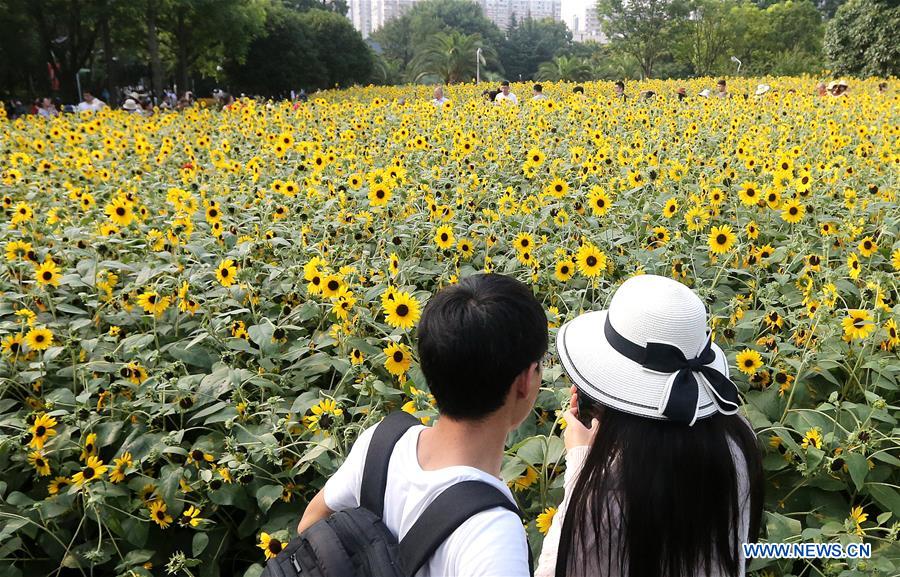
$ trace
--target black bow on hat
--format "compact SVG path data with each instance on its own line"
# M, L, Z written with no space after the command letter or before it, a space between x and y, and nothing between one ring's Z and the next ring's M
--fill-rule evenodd
M715 361L716 355L711 346L711 338L707 338L706 344L703 350L696 358L687 359L678 347L666 343L648 342L646 348L630 341L618 333L612 326L607 315L604 330L605 336L612 348L624 356L650 370L671 375L667 382L660 408L661 413L670 420L691 425L696 421L698 411L699 383L694 373L702 374L709 393L719 412L726 414L735 414L738 409L738 391L736 385L720 372L708 365Z

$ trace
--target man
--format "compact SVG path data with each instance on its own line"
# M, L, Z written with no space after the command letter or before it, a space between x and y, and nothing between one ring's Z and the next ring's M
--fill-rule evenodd
M728 97L726 81L724 79L720 79L717 83L717 89L716 96L720 98L726 98Z
M679 87L676 92L677 97L679 101L679 102L685 100L686 98L686 89L683 87Z
M518 105L518 99L516 95L510 91L510 85L509 81L502 81L500 87L500 91L495 98L495 102L500 103L506 102L514 105Z
M835 81L831 82L828 86L828 90L831 96L835 97L839 97L846 96L848 85L846 81L842 79Z
M434 88L432 103L434 106L439 108L450 102L450 100L444 96L443 88L440 84Z
M103 101L93 96L93 95L90 91L86 90L83 93L83 101L78 105L77 110L78 112L91 111L97 112L107 106Z
M543 93L541 84L535 84L533 87L533 93L532 100L543 100L548 97Z
M580 98L584 98L585 96L584 87L580 85L576 85L572 90L573 94L578 97Z
M828 91L825 83L823 82L819 82L816 87L816 94L820 97L824 97L828 95Z
M509 488L499 479L507 435L518 427L532 410L540 388L542 373L541 360L548 347L546 315L529 287L512 278L493 274L474 275L439 292L427 303L418 330L418 349L421 368L437 406L439 417L434 427L414 426L396 444L389 464L382 522L401 540L420 514L442 492L459 481L478 480L496 488L513 501ZM521 521L516 514L499 507L470 516L436 551L415 577L460 576L492 576L525 577L529 575L527 544ZM364 459L377 424L361 434L341 467L310 502L297 528L301 532L337 511L359 507Z
M623 80L617 80L614 86L615 97L623 100L623 101L627 99L627 96L625 94L625 86Z

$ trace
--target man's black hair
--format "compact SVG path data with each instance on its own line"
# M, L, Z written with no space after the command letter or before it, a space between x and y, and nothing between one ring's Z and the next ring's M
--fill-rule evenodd
M540 84L536 84L532 87L535 92L542 93L542 85Z
M575 86L573 89L573 93L584 93L584 87L579 85L580 86Z
M500 83L501 86L510 86L510 84L508 80L505 80Z
M511 277L494 274L479 274L467 278L444 289L430 299L423 313L418 329L418 349L421 368L440 413L451 418L466 420L476 420L491 414L502 406L516 377L540 359L548 349L548 329L545 313L528 286Z
M623 89L623 91L625 87L624 82L625 81L619 80L618 79L615 83L615 85Z
M725 79L720 79L719 81L718 79L717 85L719 85L726 86L727 84Z

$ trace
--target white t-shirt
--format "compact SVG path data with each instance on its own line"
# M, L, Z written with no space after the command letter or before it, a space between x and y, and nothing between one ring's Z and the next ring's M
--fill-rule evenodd
M529 577L527 544L522 521L512 512L499 507L476 514L462 524L437 550L433 557L416 573L416 577ZM383 516L384 523L401 540L430 503L447 488L461 481L479 480L498 488L514 502L511 492L501 480L473 467L455 466L429 471L423 470L419 464L417 454L418 436L425 426L414 426L396 444L389 464ZM327 482L324 489L325 504L331 509L337 511L358 507L365 457L376 425L362 433L352 448L345 462Z
M443 97L439 100L435 98L433 98L431 102L434 106L438 107L442 107L445 103L450 102L449 98L445 97Z
M500 102L507 101L513 104L518 104L518 100L516 95L510 91L508 95L505 95L502 91L497 94L495 98L495 102Z
M106 104L100 100L95 97L91 103L85 101L81 102L78 106L78 112L89 111L98 111L104 108Z

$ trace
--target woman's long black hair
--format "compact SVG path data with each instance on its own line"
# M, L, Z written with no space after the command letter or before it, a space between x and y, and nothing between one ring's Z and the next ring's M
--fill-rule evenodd
M741 520L736 465L728 443L730 437L744 457L749 485L749 541L757 541L762 513L763 479L760 452L754 432L740 416L718 414L698 421L691 427L669 421L649 419L606 407L595 407L601 424L574 488L562 528L557 569L566 568L565 575L582 575L588 567L599 567L599 576L614 575L633 577L691 577L713 573L734 576L739 574L739 529Z

